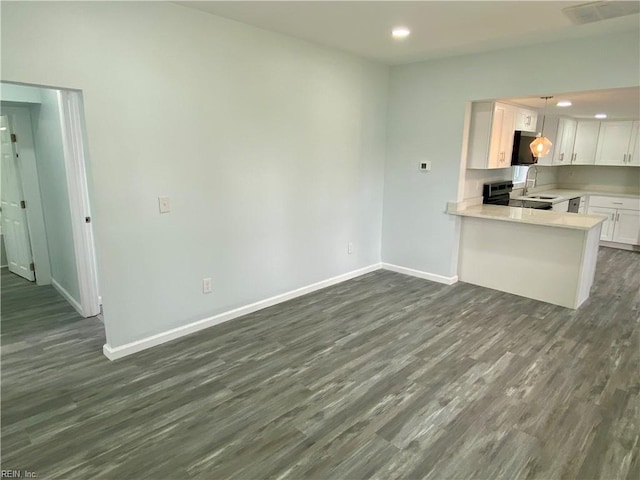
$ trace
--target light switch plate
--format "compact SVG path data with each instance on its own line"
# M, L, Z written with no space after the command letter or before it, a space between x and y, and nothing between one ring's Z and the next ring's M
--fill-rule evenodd
M160 213L169 213L170 211L170 204L169 197L158 197L159 205L159 209Z

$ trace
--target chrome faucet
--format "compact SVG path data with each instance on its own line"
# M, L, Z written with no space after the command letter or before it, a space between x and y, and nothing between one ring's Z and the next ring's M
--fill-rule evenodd
M533 178L533 183L531 188L535 188L537 180L538 170L537 171L537 166L533 165L528 168L527 173L525 177L524 187L523 192L523 196L526 196L528 192L529 188L529 176L532 170L533 170L535 174Z

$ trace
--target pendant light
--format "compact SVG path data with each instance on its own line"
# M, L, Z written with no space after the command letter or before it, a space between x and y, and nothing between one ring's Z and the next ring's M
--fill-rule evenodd
M530 143L530 149L534 157L540 158L548 155L553 145L551 141L547 138L543 136L546 110L548 100L552 98L552 96L540 97L545 100L545 104L543 112L543 117L542 126L540 132L535 140Z

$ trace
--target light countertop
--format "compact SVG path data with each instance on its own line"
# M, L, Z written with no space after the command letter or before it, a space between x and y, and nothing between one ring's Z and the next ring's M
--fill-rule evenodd
M530 199L530 195L535 195L554 196L559 198L549 199L543 199L539 200L554 204L569 200L576 197L593 196L601 196L627 198L638 198L638 195L600 191L584 189L573 189L554 188L547 190L540 190L536 189L528 194L527 196L513 196L512 198L517 200L524 199Z
M568 228L582 230L590 230L605 221L606 217L598 215L589 215L525 208L482 204L473 206L457 211L449 211L448 213L461 216L480 218L553 227Z

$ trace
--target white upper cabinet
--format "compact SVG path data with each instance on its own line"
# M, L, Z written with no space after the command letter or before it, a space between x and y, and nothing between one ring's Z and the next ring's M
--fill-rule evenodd
M556 140L553 151L552 163L555 165L567 165L571 164L575 139L577 122L575 120L567 118L559 118L556 137Z
M574 164L595 164L596 148L598 140L598 136L600 127L600 122L585 120L587 121L580 120L577 123L571 163Z
M467 156L467 168L478 169L486 169L509 168L511 164L511 158L513 146L513 138L515 130L515 122L517 107L497 102L473 102Z
M627 165L640 166L640 121L634 121L632 128L632 136L630 142L630 153L629 153Z
M537 119L538 115L536 111L523 108L517 106L516 115L515 126L515 130L525 131L530 132L536 132L537 126Z
M613 121L609 122L602 122L601 125L598 139L595 164L604 165L628 165L632 160L636 141L634 133L634 126L637 133L637 122L627 121Z

